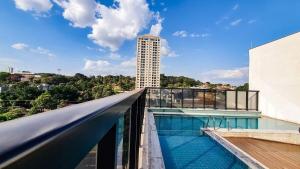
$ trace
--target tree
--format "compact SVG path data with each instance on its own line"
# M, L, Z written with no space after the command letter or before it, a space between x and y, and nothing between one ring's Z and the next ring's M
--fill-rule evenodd
M50 93L46 92L42 94L36 99L32 102L32 108L30 110L30 114L35 114L39 112L41 112L45 109L56 109L58 104L58 101L53 97L52 97Z
M4 72L0 72L0 83L3 83L8 81L9 79L10 73Z
M103 96L103 85L97 85L92 88L92 92L90 93L92 93L92 97L95 99L102 98Z
M75 85L64 85L65 84L61 85L55 86L49 91L52 96L57 100L62 100L73 101L77 101L78 99L79 94L78 90L73 86Z
M2 119L3 121L10 120L24 116L26 114L26 110L23 108L14 108L12 109L8 112L1 115L4 116L0 118L0 122Z
M237 87L236 90L245 91L249 89L249 85L250 84L246 83L245 84Z

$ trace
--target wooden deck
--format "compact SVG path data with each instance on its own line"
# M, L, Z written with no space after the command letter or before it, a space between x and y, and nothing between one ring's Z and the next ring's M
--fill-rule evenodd
M249 154L257 160L263 164L271 169L300 169L300 145L294 145L288 144L269 141L261 140L250 138L245 138L227 137L226 139L241 149Z

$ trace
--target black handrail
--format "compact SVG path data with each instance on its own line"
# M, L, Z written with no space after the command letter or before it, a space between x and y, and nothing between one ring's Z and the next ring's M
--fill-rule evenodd
M115 148L116 141L111 139L115 137L116 125L120 117L129 111L131 120L129 124L130 132L130 143L129 157L137 157L141 130L140 130L143 117L145 102L146 88L134 91L74 105L14 120L0 123L0 168L20 168L41 169L54 168L67 169L76 167L78 164L93 147L98 144L98 150L101 150L97 158L97 168L109 168L115 166L115 159L110 157L115 157L116 149L109 149L109 147ZM137 158L127 160L129 168L137 168Z

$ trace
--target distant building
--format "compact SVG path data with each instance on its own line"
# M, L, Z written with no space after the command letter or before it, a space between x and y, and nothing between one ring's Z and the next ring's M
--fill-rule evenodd
M149 35L146 35L138 37L137 44L137 57L136 78L136 88L153 87L159 87L160 85L160 38L156 36Z
M300 32L288 36L265 44L249 50L249 55L250 59L249 66L249 88L253 90L259 90L259 108L262 112L262 114L268 116L279 119L300 123L300 48Z
M14 71L13 67L8 67L8 71L11 75Z
M35 74L28 71L21 71L23 72L11 73L10 78L11 81L17 81L15 82L22 81L30 81L34 78L36 77L40 77L40 75L39 74Z
M21 81L28 81L32 80L35 76L36 75L28 71L22 71L21 73L17 73L21 75Z
M0 93L2 93L8 90L8 86L6 85L0 85Z
M44 84L39 84L37 87L38 89L43 91L47 91L51 89L51 85L43 83Z

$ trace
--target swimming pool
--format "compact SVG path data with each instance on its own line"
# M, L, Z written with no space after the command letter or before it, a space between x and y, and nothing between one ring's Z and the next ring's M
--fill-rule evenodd
M174 114L170 115L164 114L155 114L155 118L156 124L161 130L183 130L190 129L198 131L201 128L211 127L212 128L227 128L252 129L259 129L268 130L266 129L275 130L289 130L298 131L299 125L300 124L296 124L266 117L259 117L255 116L249 117L241 116L237 117L233 116L222 116L194 115ZM163 122L160 120L163 119Z
M243 169L248 168L248 166L211 138L202 132L201 133L199 126L203 125L200 119L192 121L191 122L191 118L185 118L166 116L157 116L156 114L155 118L157 129L161 147L165 165L167 169L182 169L184 168L199 169L203 168L208 169Z

